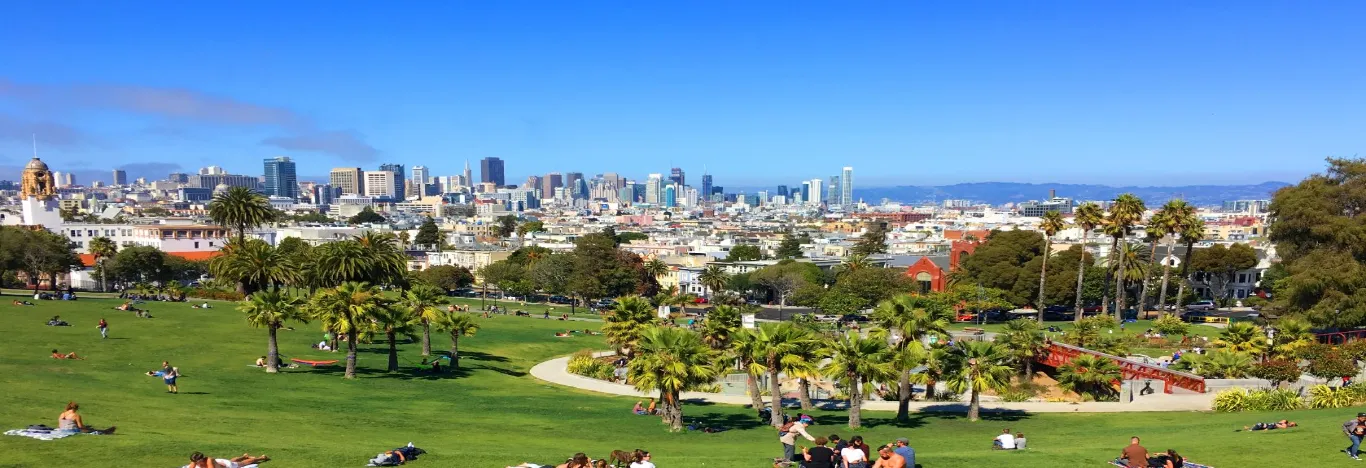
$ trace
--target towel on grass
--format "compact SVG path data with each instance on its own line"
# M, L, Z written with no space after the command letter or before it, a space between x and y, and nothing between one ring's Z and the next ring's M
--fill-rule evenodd
M67 431L45 430L20 429L6 431L3 435L26 437L41 440L54 440L63 438L77 434L77 432Z
M243 465L235 463L228 459L215 459L216 464L215 465L216 467L237 468L259 468L257 464ZM191 468L190 465L186 465L180 468Z

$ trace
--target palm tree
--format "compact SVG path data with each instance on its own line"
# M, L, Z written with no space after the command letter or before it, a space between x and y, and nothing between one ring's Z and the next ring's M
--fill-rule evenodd
M438 330L448 333L451 339L452 343L449 353L452 368L459 368L459 337L467 337L475 335L480 326L471 314L451 311L445 311L438 315L433 324Z
M693 390L713 383L720 375L718 352L705 344L697 333L675 327L651 326L644 330L639 339L637 358L630 362L628 368L630 379L636 389L645 392L657 391L660 395L662 421L670 425L670 430L675 432L683 430L682 407L680 397L681 392Z
M926 386L925 400L930 400L934 398L938 382L945 381L950 361L949 354L949 346L942 344L936 344L924 348L917 362L925 367L918 373L912 374L911 379L913 383Z
M961 341L948 348L948 363L946 371L948 389L958 393L970 392L968 417L970 421L979 421L980 409L980 393L984 390L1001 390L1009 385L1011 369L1008 363L1010 359L1008 351L1003 347L993 342L981 341Z
M364 281L371 268L372 259L368 257L367 252L363 246L354 240L344 240L323 244L312 250L311 255L313 272L310 276L316 279L318 287L333 287L349 281Z
M1119 230L1118 234L1112 241L1112 252L1121 240L1132 232L1133 226L1141 219L1146 207L1141 199L1129 192L1118 196L1112 205L1109 222ZM1116 318L1120 317L1127 304L1126 298L1127 292L1125 288L1126 270L1126 264L1122 262L1118 265L1117 275L1119 279L1116 285Z
M226 191L214 197L208 206L209 217L218 224L236 231L236 239L239 244L246 243L245 231L262 225L273 220L275 216L275 211L271 206L268 199L265 195L244 187L231 187Z
M759 363L759 343L757 329L742 329L737 331L732 340L731 354L738 362L739 368L746 373L747 392L751 398L752 407L757 411L762 410L765 406L757 380L767 371Z
M1004 332L997 335L996 341L1007 348L1026 379L1032 378L1033 374L1032 368L1033 360L1043 349L1045 342L1044 336L1040 327L1040 322L1029 319L1017 319L1006 323Z
M912 357L920 352L919 345L926 336L948 337L948 328L952 322L954 313L951 307L943 301L933 298L907 294L901 294L879 304L873 314L873 319L881 328L874 330L875 334L893 344L893 352L898 356L897 363L901 364L897 370L900 374L898 380L898 419L904 420L909 417L909 402L912 396L911 385L911 370L920 364ZM884 335L893 330L901 335L896 339Z
M1122 378L1122 369L1112 360L1098 356L1086 354L1081 354L1058 368L1058 380L1061 388L1071 391L1083 396L1088 396L1097 401L1109 399L1117 394L1115 383Z
M422 356L431 356L431 349L430 334L431 322L435 320L441 311L440 306L449 303L443 291L435 286L421 284L403 293L403 304L420 323L422 327Z
M830 360L820 369L824 374L835 380L848 389L849 405L848 426L852 429L861 428L861 409L864 399L862 391L865 384L870 382L891 380L897 373L892 361L893 353L886 341L875 338L864 338L857 332L850 332L831 343L829 348Z
M1218 339L1214 341L1214 347L1219 348L1224 348L1254 356L1265 355L1269 348L1268 339L1265 333L1264 329L1249 322L1232 322L1225 328Z
M395 307L391 305L377 309L365 331L367 342L372 342L375 334L383 333L388 345L388 362L387 371L394 372L399 370L397 343L397 337L401 335L410 340L417 340L416 325L420 322L404 307Z
M1142 245L1125 241L1118 244L1118 250L1114 255L1112 267L1117 271L1122 271L1124 275L1117 275L1115 279L1120 290L1127 291L1129 285L1143 281L1147 274L1148 264L1141 256ZM1117 308L1117 314L1120 313L1121 308Z
M1167 257L1174 255L1174 249L1179 235L1183 235L1189 219L1195 218L1195 209L1183 200L1171 200L1162 207L1163 216L1160 220L1161 228L1169 239L1168 247L1166 253ZM1159 296L1159 309L1165 314L1171 262L1164 257L1162 281Z
M233 239L223 250L223 254L213 258L209 263L209 271L216 277L236 282L244 294L251 294L264 289L276 290L281 286L295 283L300 279L299 267L291 257L259 239L251 239L242 244Z
M720 267L716 265L709 265L699 274L699 281L713 296L722 292L730 280L730 276Z
M407 256L398 245L396 237L392 234L368 231L354 238L363 250L369 266L365 279L375 284L390 285L402 284L407 272Z
M1156 266L1156 252L1161 241L1168 233L1165 219L1168 218L1168 213L1163 209L1158 209L1148 220L1144 228L1145 240L1150 244L1150 250L1148 258L1145 263L1147 271L1152 271ZM1138 311L1148 311L1147 301L1150 296L1150 279L1152 275L1146 275L1142 278L1142 282L1138 304Z
M1045 308L1045 290L1047 270L1047 262L1051 252L1051 243L1052 239L1057 233L1065 228L1065 222L1058 211L1048 211L1042 218L1040 224L1040 230L1044 233L1046 242L1043 256L1040 277L1038 298L1036 302L1036 306L1038 310L1038 318L1039 322L1043 322L1043 312Z
M101 283L101 292L107 292L107 280L105 266L106 260L113 257L117 252L117 244L107 237L100 236L95 238L90 241L88 248L89 253L94 256L96 265L98 269Z
M871 260L869 259L868 255L862 254L853 254L842 262L839 267L840 273L850 272L868 268L872 266Z
M667 264L657 258L653 258L644 263L644 269L647 274L654 278L657 278L666 274L670 270Z
M269 374L278 372L278 359L277 330L283 327L284 322L293 320L306 322L307 316L299 309L304 303L301 299L274 291L261 291L254 294L241 304L238 309L246 314L248 323L253 327L268 329L268 351L266 365L266 370Z
M1182 240L1185 244L1186 248L1181 266L1180 279L1177 295L1175 302L1175 310L1180 311L1189 276L1188 270L1191 256L1194 250L1194 244L1203 239L1205 226L1204 220L1195 215L1183 219L1180 230Z
M1076 208L1074 215L1074 224L1082 230L1081 238L1082 254L1078 261L1078 272L1075 301L1075 321L1080 321L1083 316L1083 282L1086 268L1085 261L1085 250L1087 235L1102 222L1102 212L1099 206L1094 203L1085 203Z
M719 305L707 313L702 323L702 340L715 350L724 350L729 348L735 336L736 332L740 329L742 320L739 311L735 306Z
M770 389L772 415L771 424L777 428L783 424L783 411L779 375L783 370L802 368L810 363L800 362L805 360L801 353L803 347L814 338L809 332L796 326L791 322L783 322L776 324L764 324L755 331L754 360L755 364L768 374Z
M1279 358L1290 359L1300 355L1305 350L1317 342L1316 338L1309 323L1301 319L1295 318L1282 318L1275 323L1275 330L1273 354Z
M1235 379L1247 377L1252 368L1252 359L1248 354L1224 349L1213 349L1204 354L1197 354L1183 355L1178 364L1189 367L1192 372L1207 378L1224 379Z
M334 289L325 290L314 296L308 307L312 317L323 322L331 332L346 335L348 348L344 378L351 379L355 378L356 362L356 349L358 341L358 334L364 332L375 316L388 306L388 300L384 298L380 289L367 283L347 282Z
M603 329L607 342L615 347L618 354L625 353L629 358L634 356L636 344L641 334L647 326L656 321L655 310L649 301L638 296L628 296L620 299L613 310L604 317L605 323Z
M820 377L819 363L826 355L826 348L813 336L813 339L802 341L794 355L796 356L784 363L782 373L792 378L796 378L798 385L798 396L801 409L810 411L814 407L811 399L810 380Z

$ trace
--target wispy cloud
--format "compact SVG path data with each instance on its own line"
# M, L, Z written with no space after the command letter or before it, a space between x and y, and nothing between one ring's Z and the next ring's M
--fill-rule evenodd
M289 108L258 104L188 89L176 88L102 84L76 84L54 85L20 83L0 78L0 99L12 101L35 110L49 113L92 109L136 114L174 121L235 126L271 127L280 130L284 135L270 138L261 143L288 149L326 153L352 160L365 161L376 157L379 151L362 141L355 130L328 130L319 128L313 120ZM61 137L69 141L80 132L68 126L64 126L66 131ZM63 128L47 128L42 134L58 130ZM4 129L0 127L0 139L5 137Z
M42 145L48 146L72 148L94 146L102 146L96 138L76 128L60 123L45 121L34 121L22 119L0 113L0 140L14 140L28 142L37 134Z

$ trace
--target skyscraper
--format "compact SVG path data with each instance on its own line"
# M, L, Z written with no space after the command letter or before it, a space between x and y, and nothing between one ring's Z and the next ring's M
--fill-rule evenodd
M555 189L565 186L563 185L564 179L562 174L557 172L547 173L542 179L541 184L541 199L549 199L554 197Z
M788 197L789 195L789 191L788 186L784 185L778 185L776 193L777 196Z
M424 185L430 183L430 175L428 169L424 166L419 165L411 167L413 181L420 185Z
M287 157L279 157L264 160L264 193L269 196L275 196L298 199L298 183L296 173L296 164Z
M823 179L817 178L804 182L806 187L803 190L807 204L819 205L823 203L822 196L824 195L823 184Z
M481 183L492 183L498 186L505 186L504 171L504 162L500 158L492 157L486 157L481 160Z
M127 176L126 171L122 170L115 169L113 172L113 176L112 185L127 185Z
M571 198L587 198L586 190L581 190L580 186L583 182L584 175L579 172L570 172L565 175L565 186Z
M677 206L677 191L676 187L680 186L674 182L664 187L663 206L672 208Z
M853 168L845 166L842 171L840 204L848 206L854 204L854 199L852 194L853 190Z
M705 200L711 200L711 193L713 185L713 180L711 175L703 173L701 185L700 196Z
M381 170L379 171L368 171L364 172L364 180L365 191L364 195L377 198L394 200L398 199L396 192L397 187L394 182L396 175L393 171Z
M463 184L467 186L473 186L473 182L472 173L469 162L466 159L463 174Z
M329 178L329 183L334 187L340 189L343 195L359 195L364 194L364 171L358 167L356 168L335 168L330 171Z
M382 171L387 171L392 173L392 185L393 185L391 197L395 200L404 200L406 197L406 173L403 165L395 163L381 164L378 168ZM367 185L369 179L367 176Z
M335 203L336 199L341 196L341 189L330 184L319 184L314 186L312 195L313 203L320 205L329 205Z
M536 191L541 190L542 180L541 176L531 175L526 180L522 187Z
M829 184L826 191L826 196L827 204L832 205L840 205L841 190L840 189L840 176L830 176L828 180Z
M662 184L663 176L657 173L655 174L649 174L645 187L645 203L654 204L660 204L662 201Z
M681 168L675 167L671 169L670 178L671 182L680 186L686 185L685 182L685 173Z

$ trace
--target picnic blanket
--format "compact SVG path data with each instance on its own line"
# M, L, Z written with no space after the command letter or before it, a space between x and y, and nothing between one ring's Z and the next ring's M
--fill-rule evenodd
M237 468L259 468L258 464L243 465L232 463L231 460L225 459L216 459L216 466L232 467ZM186 465L180 468L191 468L191 465Z
M3 435L26 437L44 441L60 439L77 434L77 432L69 431L44 430L24 429L16 429L7 431Z
M330 365L337 363L339 361L335 360L317 361L306 360L294 358L290 361L298 363L303 364L315 367L319 366Z
M1212 466L1195 463L1187 460L1182 463L1185 468L1213 468ZM1109 461L1110 465L1119 467L1124 468L1129 468L1129 466L1120 462L1118 459Z

